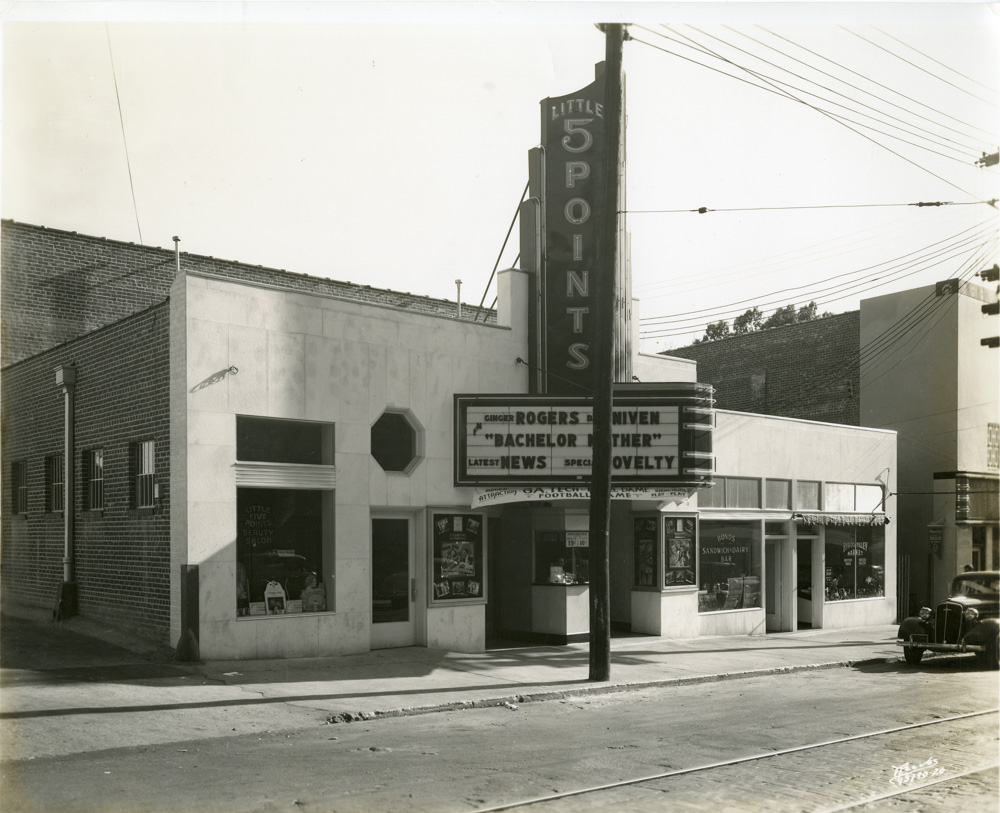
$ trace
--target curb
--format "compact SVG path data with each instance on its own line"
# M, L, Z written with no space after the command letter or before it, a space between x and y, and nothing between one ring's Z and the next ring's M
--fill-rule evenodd
M326 718L327 725L395 718L453 711L500 707L516 710L520 704L611 694L642 689L692 685L824 669L847 668L883 663L896 663L900 661L899 657L882 656L861 659L759 669L753 670L630 683L612 684L510 695L501 697L395 709L355 712L343 712L330 715Z

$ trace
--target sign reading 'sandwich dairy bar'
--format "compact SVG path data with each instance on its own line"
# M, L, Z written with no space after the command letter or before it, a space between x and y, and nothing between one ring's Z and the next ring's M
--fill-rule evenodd
M511 484L577 484L588 482L591 476L594 426L592 400L572 397L457 395L456 400L456 485ZM695 419L685 413L692 408L692 396L671 397L658 394L654 396L616 397L611 418L612 480L619 485L656 485L673 482L699 484L711 473L710 439L705 453L705 441L697 442L694 436L710 434L711 425L694 423Z

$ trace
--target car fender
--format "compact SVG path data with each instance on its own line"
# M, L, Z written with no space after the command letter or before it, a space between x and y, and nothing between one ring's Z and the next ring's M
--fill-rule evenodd
M917 617L910 617L903 620L899 627L897 637L901 639L908 639L913 634L929 636L929 640L933 641L933 627Z
M980 620L965 638L965 642L970 644L983 643L997 637L1000 632L1000 619L994 618L987 618Z

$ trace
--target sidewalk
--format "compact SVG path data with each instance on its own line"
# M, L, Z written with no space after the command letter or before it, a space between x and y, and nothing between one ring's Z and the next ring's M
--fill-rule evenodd
M39 616L5 616L2 710L5 759L68 753L100 747L136 745L295 728L327 722L337 723L464 708L504 705L518 706L542 700L663 685L675 685L898 660L894 625L830 631L818 630L753 637L721 637L680 640L632 635L612 638L611 681L589 681L589 645L521 647L466 654L411 647L338 657L183 664L166 660L164 649L133 647L119 632L104 636L97 626L76 618L59 626ZM12 628L32 645L18 646ZM76 658L59 655L70 647ZM62 638L46 650L46 640Z

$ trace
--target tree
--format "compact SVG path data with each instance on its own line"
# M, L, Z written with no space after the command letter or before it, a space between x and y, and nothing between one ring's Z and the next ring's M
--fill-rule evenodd
M761 328L762 318L759 308L755 307L735 318L733 322L733 329L735 334L741 335L756 331Z
M774 311L768 319L763 322L762 328L767 329L795 323L797 320L796 310L794 305L789 304Z
M726 320L720 320L706 326L705 336L701 339L695 341L695 343L700 343L718 340L730 335L730 326Z
M799 308L796 317L796 322L812 321L818 318L817 313L817 305L815 301L811 301L808 305L804 305ZM823 315L830 315L829 312Z

